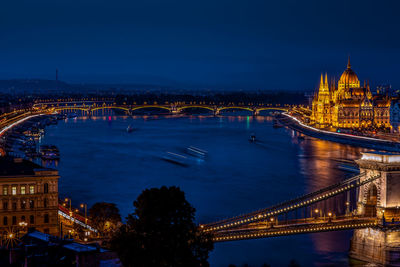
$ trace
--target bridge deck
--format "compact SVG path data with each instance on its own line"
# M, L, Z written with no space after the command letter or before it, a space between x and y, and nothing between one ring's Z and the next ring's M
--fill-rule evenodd
M270 237L290 235L321 232L346 230L364 228L377 226L378 222L377 218L356 217L349 216L330 220L328 219L301 219L292 221L288 224L280 224L271 226L271 224L266 222L254 224L244 228L232 229L224 230L214 233L213 238L214 242L221 242L238 240L263 238Z
M335 184L291 200L278 204L268 208L220 221L213 223L200 226L205 231L219 231L223 229L233 228L242 225L264 220L268 217L280 215L300 208L309 206L313 204L330 198L352 189L373 181L379 178L379 175L368 178L362 181L358 180L365 174L360 174Z

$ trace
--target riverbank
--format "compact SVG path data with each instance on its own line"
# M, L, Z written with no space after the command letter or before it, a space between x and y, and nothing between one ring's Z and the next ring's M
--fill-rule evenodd
M387 140L369 137L363 136L359 136L342 133L332 132L315 128L305 124L298 119L286 113L277 116L277 119L284 125L292 129L302 133L306 135L324 140L361 147L377 150L382 150L392 152L400 152L400 143Z

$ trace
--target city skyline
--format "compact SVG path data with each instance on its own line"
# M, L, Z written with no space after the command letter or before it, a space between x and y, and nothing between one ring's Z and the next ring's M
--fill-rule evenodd
M317 88L315 78L321 71L340 75L342 66L350 54L356 67L355 71L371 82L371 86L390 83L395 88L400 85L396 72L400 65L400 55L396 52L400 39L396 34L399 23L395 18L399 4L393 0L377 6L373 1L329 2L309 1L305 2L285 1L268 2L262 1L243 2L237 1L204 1L200 4L177 1L172 2L152 1L147 3L118 1L111 4L106 1L79 3L40 1L39 2L7 3L2 11L2 21L0 25L4 40L0 45L1 68L0 79L25 78L54 79L56 67L60 72L60 80L72 83L140 83L175 87L255 90L309 90Z

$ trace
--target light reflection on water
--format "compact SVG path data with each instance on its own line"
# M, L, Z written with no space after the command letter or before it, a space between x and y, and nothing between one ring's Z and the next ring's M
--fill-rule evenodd
M346 173L338 168L338 159L357 159L362 149L309 138L298 138L298 134L285 128L273 129L271 117L233 116L221 117L199 116L147 116L121 117L110 113L103 116L85 117L70 119L48 128L43 143L58 145L62 157L57 167L60 172L60 195L71 197L75 205L85 201L90 205L98 201L107 201L117 203L124 217L132 211L132 202L144 188L166 185L179 185L186 193L186 197L197 210L197 220L202 223L209 222L251 211L313 191L334 183L352 174ZM264 262L275 266L286 266L292 257L303 266L323 266L328 263L347 265L347 252L352 231L344 232L324 233L257 240L252 240L217 244L210 258L212 266L227 266L231 263L238 265L245 263L259 267ZM204 161L195 160L186 168L166 162L160 159L165 151L170 151L183 154L186 147L192 145L209 151L209 157ZM339 198L327 203L325 209L333 209L334 205L345 200ZM250 133L255 133L259 142L255 144L248 141ZM127 133L126 128L129 124L138 129L132 133Z

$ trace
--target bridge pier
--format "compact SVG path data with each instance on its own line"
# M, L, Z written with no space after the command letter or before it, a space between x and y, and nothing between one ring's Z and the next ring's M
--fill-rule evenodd
M360 173L366 173L363 177L360 178L360 182L371 177L379 175L380 177L369 183L360 186L358 194L357 214L365 216L382 218L383 216L387 219L400 216L400 154L387 153L383 152L362 152L362 158L356 161L360 168Z
M388 230L384 228L368 228L364 229L356 229L350 242L350 246L349 257L366 262L376 264L379 266L400 266L399 259L400 248L398 242L400 238L400 231L397 229Z
M386 266L400 266L399 258L400 250L400 231L397 220L400 216L400 154L387 153L381 152L364 152L361 159L356 161L360 168L360 173L365 173L360 182L373 176L380 175L378 179L361 186L358 191L358 202L357 213L362 216L369 217L376 217L380 223L379 227L360 229L355 230L351 240L349 256L359 260Z

